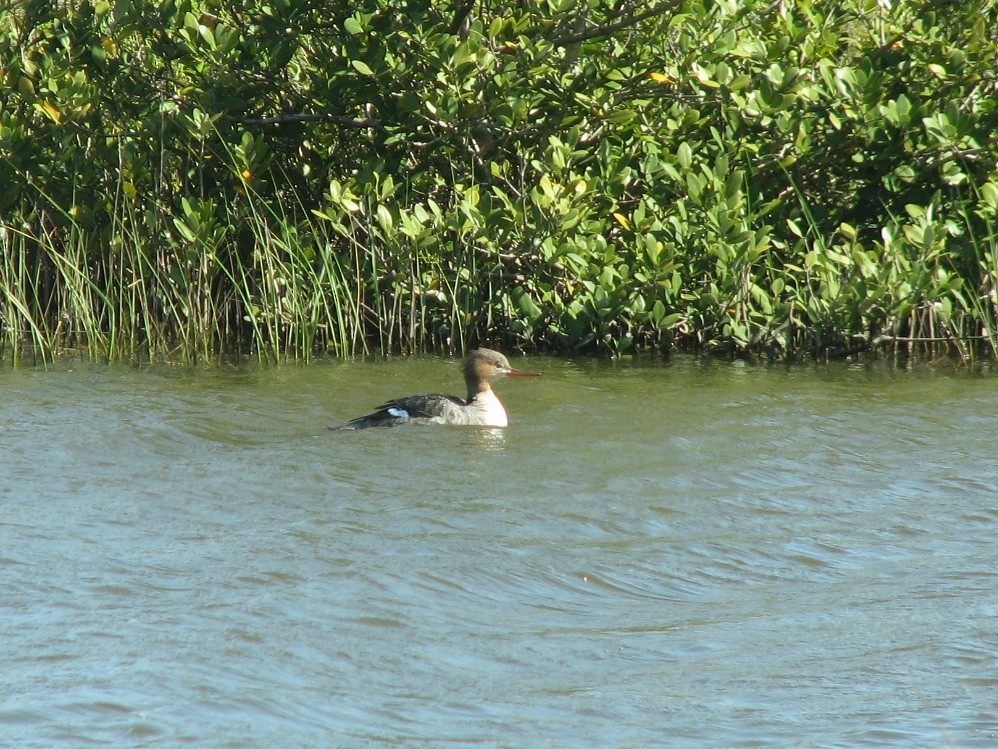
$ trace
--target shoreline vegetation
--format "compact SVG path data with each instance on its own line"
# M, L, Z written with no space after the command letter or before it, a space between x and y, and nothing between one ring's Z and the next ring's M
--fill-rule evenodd
M90 1L11 0L0 11L0 359L47 361L72 350L95 360L192 362L236 355L270 361L493 344L499 348L608 355L644 350L687 351L785 360L925 348L971 361L998 357L998 45L989 1L843 0L740 1L550 0L529 3L417 0Z

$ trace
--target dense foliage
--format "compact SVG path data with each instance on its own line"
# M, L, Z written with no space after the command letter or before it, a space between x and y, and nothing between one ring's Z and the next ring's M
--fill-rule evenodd
M998 37L992 0L713 0L551 0L500 2L493 0L163 0L0 0L0 323L6 352L84 347L93 357L198 357L236 350L269 357L431 347L487 341L517 347L612 352L651 345L772 355L824 355L922 339L947 341L968 357L998 350Z

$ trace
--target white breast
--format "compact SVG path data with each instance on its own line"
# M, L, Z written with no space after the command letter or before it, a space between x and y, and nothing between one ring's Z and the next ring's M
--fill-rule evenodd
M468 407L473 413L473 424L482 426L501 427L506 427L508 423L507 415L500 401L493 391L489 390L477 395Z

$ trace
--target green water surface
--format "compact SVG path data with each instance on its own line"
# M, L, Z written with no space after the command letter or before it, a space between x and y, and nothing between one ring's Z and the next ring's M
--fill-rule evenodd
M397 395L463 391L456 362L437 358L256 368L128 368L84 366L0 371L0 746L29 747L593 746L996 746L998 737L998 379L949 366L821 365L784 368L683 359L607 362L530 357L513 364L543 372L543 378L499 383L512 426L505 430L411 427L352 433L327 430Z

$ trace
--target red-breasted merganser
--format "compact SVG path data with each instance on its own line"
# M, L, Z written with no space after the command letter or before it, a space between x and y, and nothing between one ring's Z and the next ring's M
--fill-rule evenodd
M466 400L456 396L434 394L410 396L390 401L382 405L376 412L353 420L342 426L332 429L360 429L377 426L392 426L404 423L438 423L454 425L493 427L506 427L508 423L506 412L491 386L493 380L506 376L539 376L539 373L521 371L512 368L505 356L498 352L483 348L471 352L464 361L463 367L468 393Z

